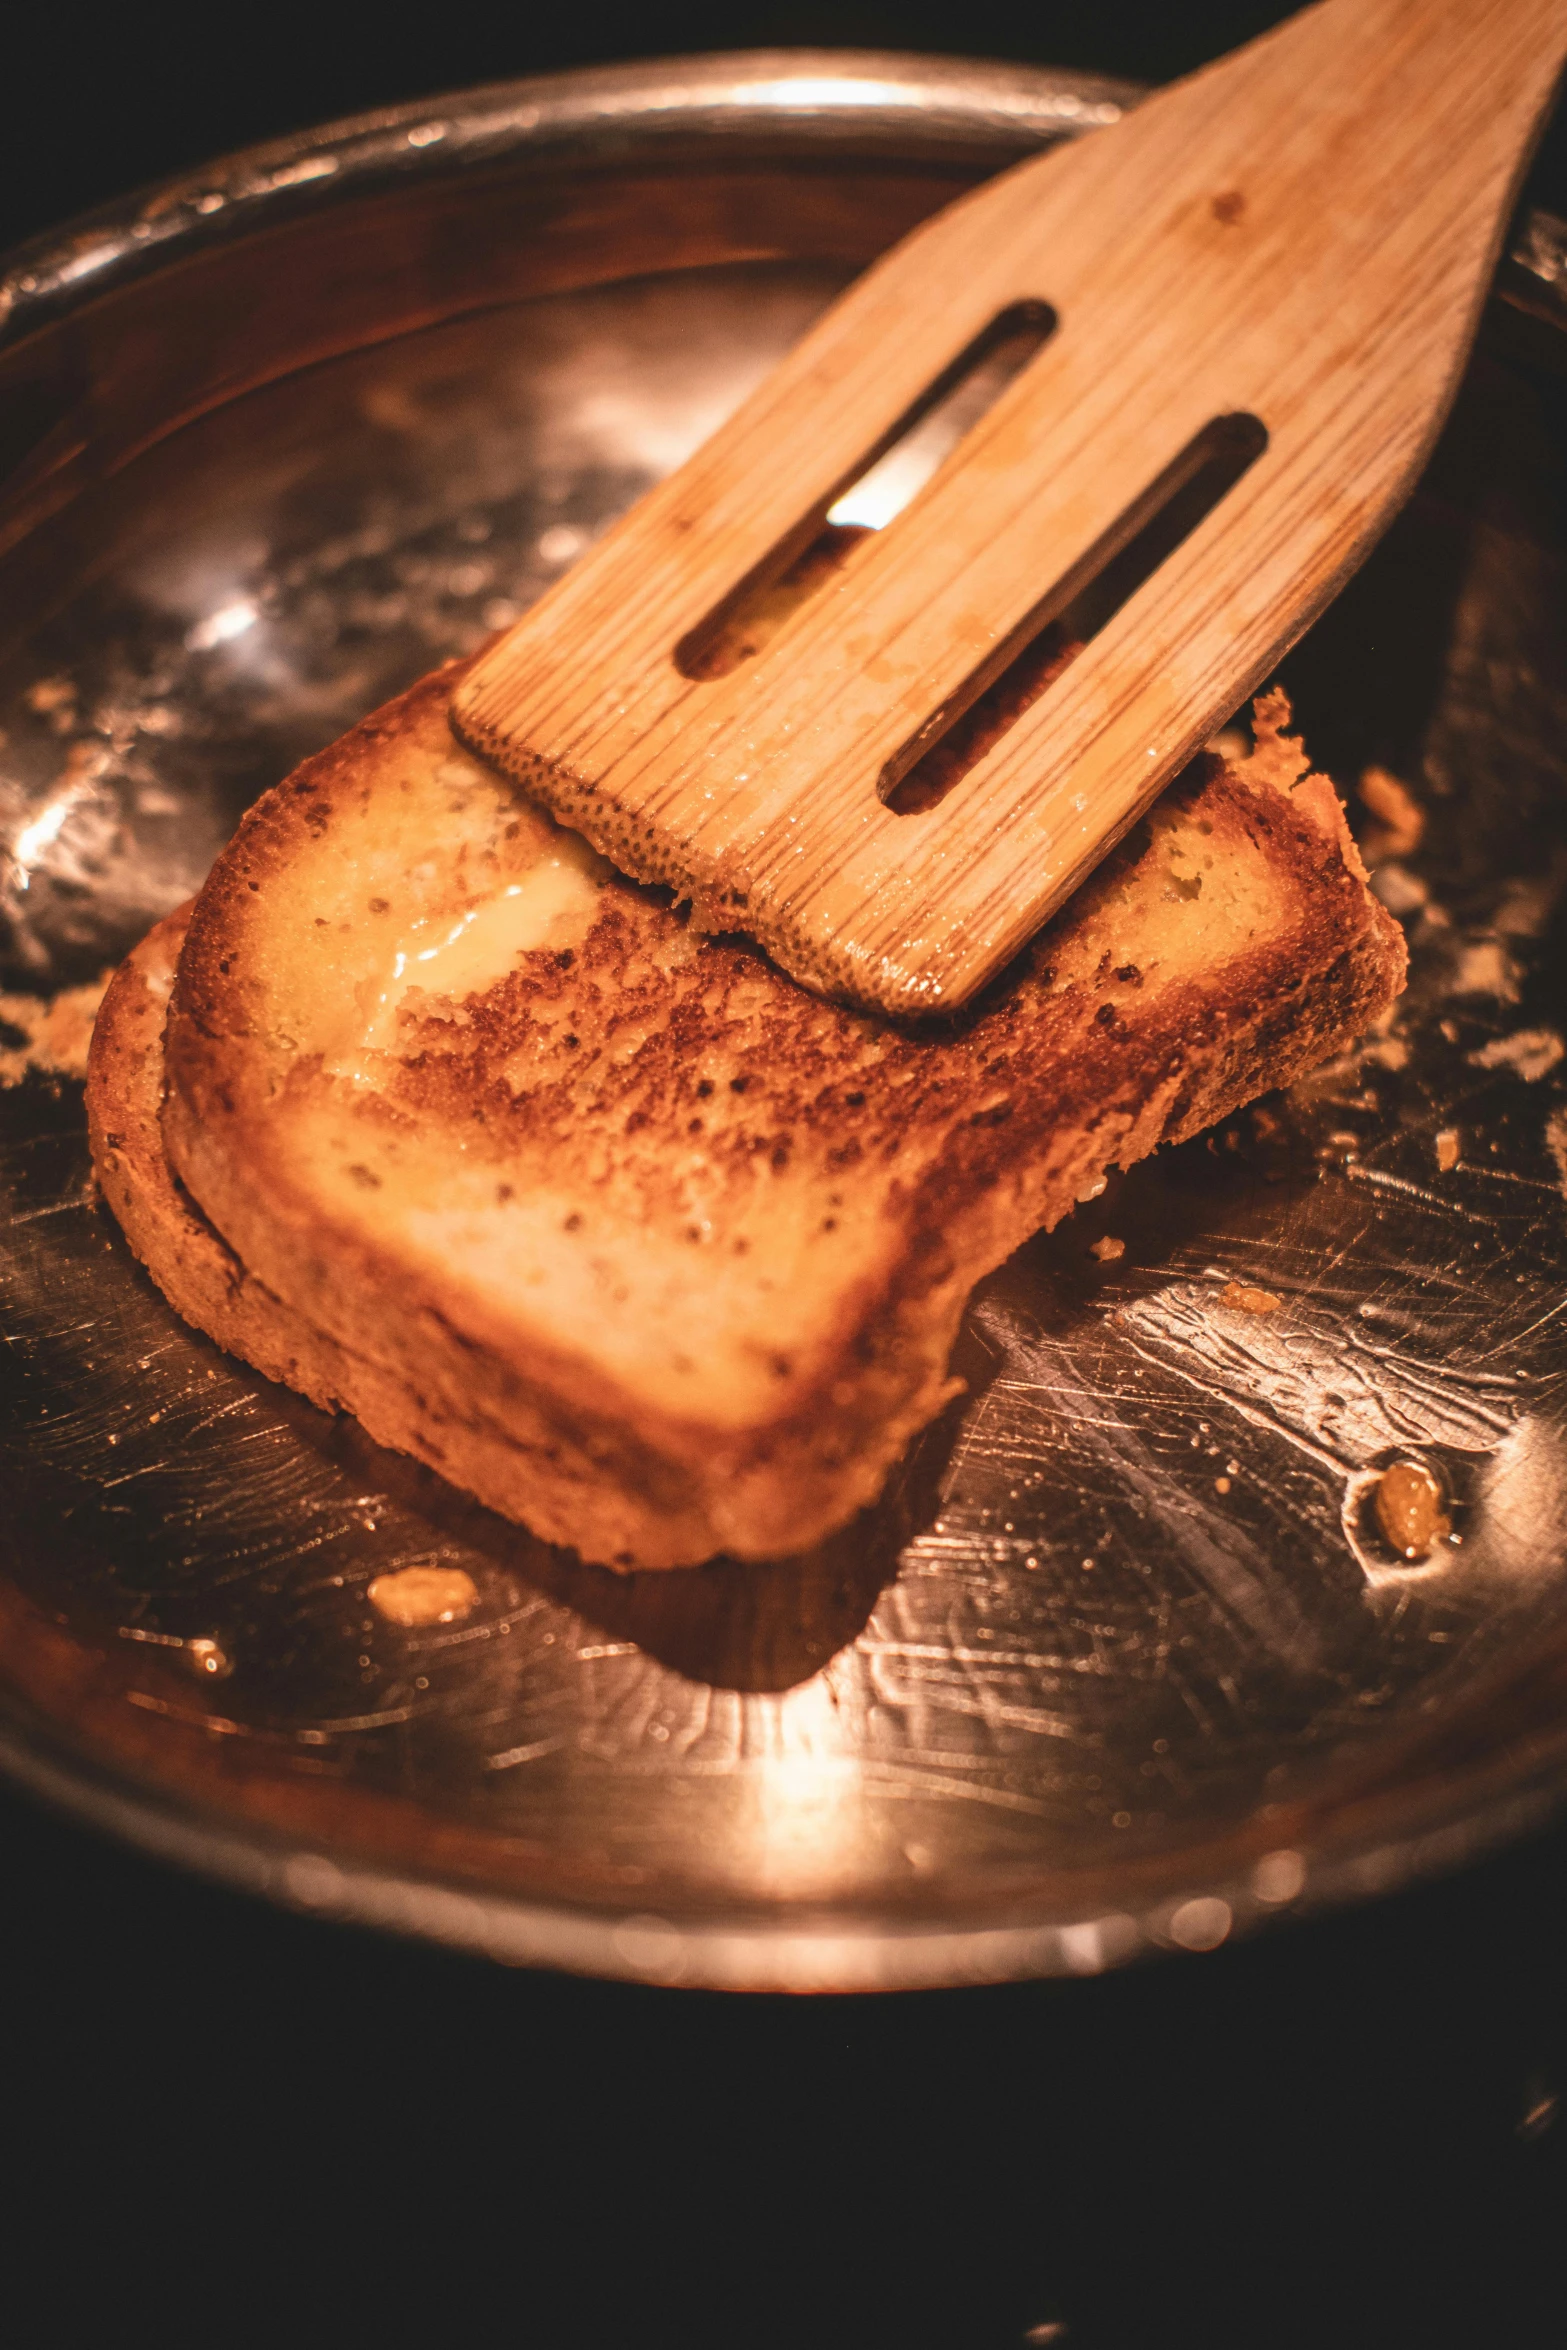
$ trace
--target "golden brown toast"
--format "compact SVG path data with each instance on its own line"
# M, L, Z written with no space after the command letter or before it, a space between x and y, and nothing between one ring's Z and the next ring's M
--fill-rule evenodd
M100 1188L136 1253L183 1316L265 1375L294 1387L325 1410L351 1409L373 1429L386 1428L388 1442L400 1442L419 1401L401 1387L381 1398L385 1377L366 1361L352 1361L325 1335L287 1307L248 1272L196 1206L169 1165L163 1141L164 1035L169 999L193 906L187 903L156 925L118 969L103 997L93 1034L88 1081L90 1139Z
M88 1102L104 1189L138 1251L180 1311L270 1374L358 1413L369 1428L547 1537L624 1568L779 1554L809 1545L876 1495L892 1462L949 1395L947 1360L966 1296L980 1277L1102 1178L1332 1054L1382 1010L1404 978L1402 936L1369 894L1331 785L1307 773L1280 697L1260 705L1257 753L1241 766L1200 760L980 1005L942 1027L911 1032L809 995L741 942L697 936L660 895L623 881L454 743L446 721L456 668L431 676L298 771L252 809L194 907L159 1041L159 1010L181 918L171 918L116 978L95 1041ZM166 1077L159 1152L151 1108Z

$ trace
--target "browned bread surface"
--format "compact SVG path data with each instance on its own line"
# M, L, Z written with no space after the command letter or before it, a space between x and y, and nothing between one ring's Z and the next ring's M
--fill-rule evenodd
M168 1001L192 909L188 903L156 925L113 975L99 1011L90 1048L87 1084L89 1137L100 1189L135 1252L179 1311L230 1351L331 1409L338 1403L339 1381L301 1360L281 1325L283 1311L250 1275L180 1187L167 1163L162 1140L163 1041Z
M198 1208L169 1165L163 1141L164 1033L169 997L192 910L185 905L156 926L118 969L105 995L93 1036L87 1088L90 1141L103 1194L136 1254L179 1312L224 1348L328 1410L351 1410L378 1441L412 1453L475 1492L496 1493L515 1483L528 1432L518 1426L492 1435L481 1423L442 1429L421 1396L372 1359L350 1354L309 1319L274 1296L238 1259Z
M1264 708L1256 756L1240 768L1199 761L979 1007L943 1028L912 1033L808 995L741 943L696 936L661 897L615 878L450 738L448 670L387 706L257 804L216 868L193 913L168 1016L164 1144L195 1219L268 1326L220 1329L213 1282L163 1212L138 1230L136 1193L159 1178L107 1145L131 1061L154 1067L153 1010L129 1029L130 973L115 984L94 1069L95 1143L111 1203L180 1309L265 1370L357 1411L379 1438L417 1452L494 1506L596 1559L647 1566L803 1548L876 1495L892 1462L950 1392L945 1365L964 1301L977 1279L1101 1178L1334 1052L1383 1008L1403 980L1402 938L1368 893L1334 795Z

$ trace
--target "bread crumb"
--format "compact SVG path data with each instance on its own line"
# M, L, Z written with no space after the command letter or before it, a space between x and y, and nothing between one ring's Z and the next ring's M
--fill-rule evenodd
M1429 906L1429 892L1425 883L1396 860L1380 864L1370 880L1373 893L1386 910L1398 920Z
M1567 1198L1567 1112L1556 1110L1546 1123L1545 1138L1557 1170L1559 1186Z
M1125 1253L1125 1243L1122 1239L1105 1234L1090 1245L1089 1253L1101 1263L1109 1263L1120 1259Z
M1218 1304L1230 1310L1255 1315L1269 1315L1282 1310L1283 1302L1277 1295L1262 1289L1230 1281L1220 1294Z
M25 691L23 698L28 709L38 716L48 719L73 712L79 691L74 681L65 675L39 679Z
M1504 937L1538 937L1546 929L1567 881L1567 860L1559 850L1545 873L1510 883L1492 916L1494 929Z
M12 1048L0 1043L0 1086L9 1087L20 1083L30 1069L84 1078L94 1022L112 971L106 968L97 979L49 998L0 992L0 1026L20 1033L23 1041Z
M1558 1034L1550 1029L1528 1029L1497 1039L1467 1055L1472 1064L1489 1069L1508 1066L1527 1082L1537 1081L1559 1063L1567 1050Z
M1291 706L1285 690L1275 686L1254 699L1252 720L1253 752L1240 771L1247 781L1289 792L1307 776L1310 764L1300 737L1286 732L1292 716Z
M472 1578L461 1569L425 1565L409 1567L379 1575L369 1583L367 1597L382 1616L404 1629L455 1622L469 1614L480 1596Z
M1436 1134L1435 1149L1438 1167L1441 1172L1451 1171L1457 1164L1460 1156L1461 1138L1459 1130L1447 1127Z
M1367 866L1410 855L1421 845L1425 827L1425 812L1399 778L1377 765L1364 768L1358 785L1358 797L1376 822L1368 828L1360 846Z
M1418 1461L1395 1461L1384 1470L1375 1489L1374 1509L1378 1528L1397 1556L1412 1564L1426 1557L1436 1542L1450 1532L1450 1521L1443 1506L1445 1495L1440 1481L1425 1463Z
M1220 1475L1214 1479L1215 1490L1222 1495L1228 1494L1231 1490L1231 1479L1225 1475Z
M1497 939L1481 939L1465 943L1461 948L1455 964L1449 992L1458 995L1488 995L1504 1002L1516 1002L1519 994L1517 966Z

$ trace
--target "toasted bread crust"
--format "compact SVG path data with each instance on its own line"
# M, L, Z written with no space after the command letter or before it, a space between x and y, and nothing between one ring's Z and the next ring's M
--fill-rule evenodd
M101 1192L136 1254L178 1310L223 1346L272 1378L292 1385L326 1408L337 1408L341 1383L335 1370L304 1361L282 1331L279 1304L254 1280L176 1182L166 1160L162 1139L163 1037L169 996L192 909L188 903L159 923L116 971L100 1008L90 1047L87 1086L89 1138Z
M562 1438L546 1421L515 1414L509 1426L492 1432L479 1412L455 1423L443 1422L419 1393L373 1359L352 1353L250 1274L206 1218L171 1168L163 1143L164 1033L169 997L192 910L187 904L157 925L117 970L101 1006L89 1061L87 1095L90 1140L101 1189L134 1252L178 1312L222 1347L327 1411L351 1411L377 1441L421 1459L452 1481L565 1541L565 1526L579 1529L590 1548L614 1550L627 1540L625 1504L578 1439ZM684 1531L678 1503L660 1516L657 1539L679 1541ZM524 1507L538 1484L549 1498L547 1511ZM684 1538L702 1541L699 1523Z
M425 839L451 811L440 867L466 865L463 904L544 853L552 828L450 744L450 669L387 706L257 804L201 894L183 947L167 1028L166 1156L108 1145L157 1084L151 963L115 982L93 1063L94 1141L109 1201L180 1310L272 1375L357 1411L381 1440L408 1448L538 1532L621 1567L691 1563L718 1550L759 1557L804 1547L875 1496L892 1461L950 1393L945 1364L974 1282L1101 1177L1309 1067L1365 1027L1403 983L1403 939L1367 891L1335 797L1264 706L1257 755L1242 769L1201 760L985 1000L943 1028L912 1033L810 996L737 941L695 939L654 894L611 882L573 948L522 951L509 975L462 998L410 998L368 1085L335 1071L311 1022L373 917L368 864L392 811L413 808ZM427 1202L466 1185L475 1273L419 1241ZM337 891L318 967L291 910L315 888ZM542 1303L481 1276L505 1256L545 1284ZM519 1244L516 1213L541 1197L566 1212ZM192 1220L219 1258L197 1257Z

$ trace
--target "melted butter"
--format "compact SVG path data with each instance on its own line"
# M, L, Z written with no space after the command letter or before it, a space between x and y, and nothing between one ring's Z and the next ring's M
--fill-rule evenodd
M546 946L560 947L585 937L596 910L599 889L611 868L579 836L563 834L548 855L497 895L453 914L425 918L411 925L394 945L386 980L369 1004L367 1021L357 1040L357 1054L394 1051L399 1013L411 988L436 996L460 999L492 988L509 976L520 954ZM340 1071L366 1082L367 1070L341 1063Z

